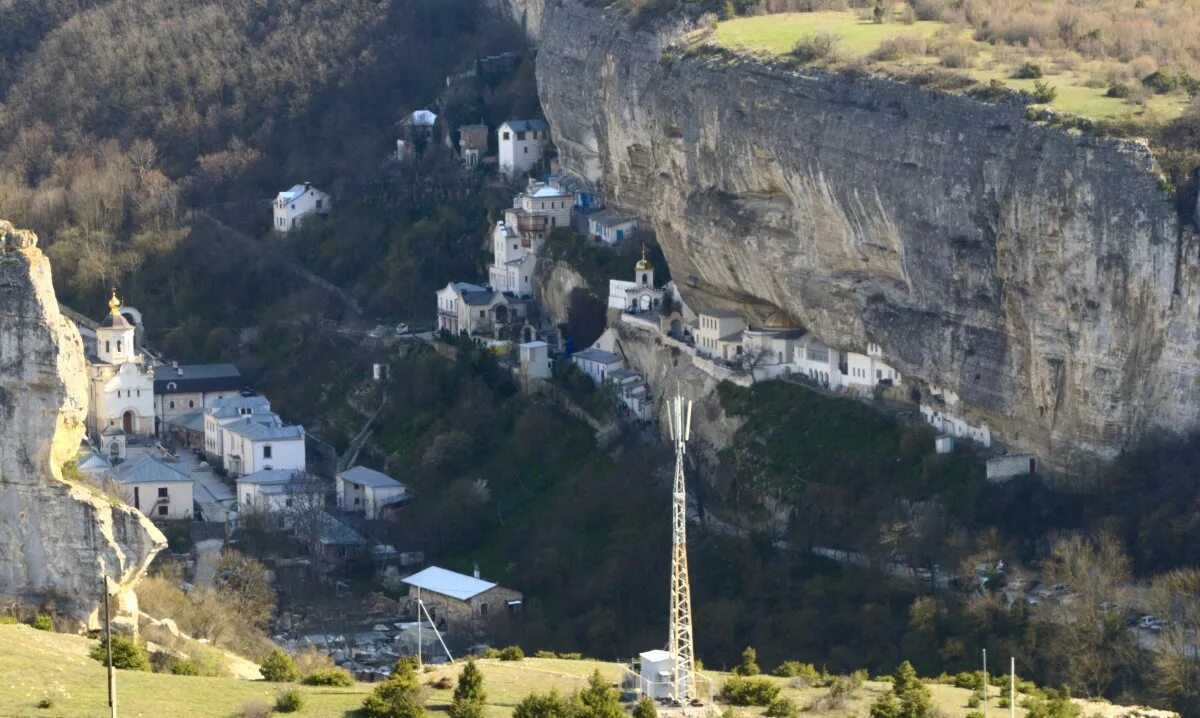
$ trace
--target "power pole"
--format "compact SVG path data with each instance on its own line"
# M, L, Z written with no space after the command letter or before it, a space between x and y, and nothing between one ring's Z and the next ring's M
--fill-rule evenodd
M1016 706L1015 671L1015 657L1010 657L1010 718L1016 718L1015 708Z
M695 699L694 653L692 620L686 543L687 507L684 461L687 441L690 437L692 403L677 395L668 405L668 416L672 438L675 448L676 460L673 489L671 604L669 647L672 664L671 698L678 704L685 705Z
M983 688L982 693L982 709L983 717L987 718L988 712L988 683L987 660L986 648L982 650L983 664L983 675L982 684Z
M102 588L104 605L105 637L108 684L108 700L111 718L117 718L116 676L112 660L111 629L111 621L109 603L108 577L102 576Z

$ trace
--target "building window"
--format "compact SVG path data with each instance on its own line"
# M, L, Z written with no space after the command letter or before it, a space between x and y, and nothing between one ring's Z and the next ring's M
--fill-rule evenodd
M480 604L480 614L482 617L486 617L488 612L488 605L486 602Z
M140 388L136 390L136 395L139 399L140 398Z
M158 508L158 516L166 516L168 513L168 505L160 505Z
M510 133L508 132L504 132L502 138L502 139L507 140L511 139L510 138Z
M526 154L528 154L528 147L524 147L523 149L523 153Z
M288 508L292 508L293 504L293 500L289 498L285 500L285 507Z
M264 445L263 450L263 458L270 459L268 458L273 458L272 453L272 445Z
M361 498L356 497L354 500L354 505L357 506L361 504Z
M526 138L526 134L524 131L520 131L518 132L517 133L517 140L525 140Z
M321 199L317 199L316 202L316 207L317 209L321 209L323 204L323 200Z
M157 494L159 498L168 498L168 487L159 487Z
M105 343L105 352L110 354L111 350L110 342L106 340Z
M118 339L117 344L117 351L120 352L122 351L122 341Z

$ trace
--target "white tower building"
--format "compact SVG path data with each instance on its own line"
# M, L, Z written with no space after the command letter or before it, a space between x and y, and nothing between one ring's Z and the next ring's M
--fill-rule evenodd
M98 441L103 433L108 441L119 432L124 435L152 435L155 429L154 414L153 371L144 355L138 353L135 344L135 327L120 311L122 305L114 290L108 305L109 312L96 328L96 355L89 358L88 376L89 386L88 430Z

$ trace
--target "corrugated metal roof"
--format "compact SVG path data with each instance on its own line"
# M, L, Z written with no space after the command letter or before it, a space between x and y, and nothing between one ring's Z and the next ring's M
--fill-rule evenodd
M385 487L395 487L404 488L404 484L387 475L369 468L360 466L355 466L338 474L339 477L355 483L376 488Z
M117 466L114 473L116 481L121 484L154 483L192 482L192 477L176 464L169 464L149 454L141 454Z
M228 363L212 364L169 366L155 366L154 390L156 394L189 393L240 389L244 381L235 365Z
M296 470L286 469L265 469L241 477L237 479L237 483L254 484L259 485L282 484L290 483L300 473Z
M497 586L496 584L438 567L430 567L403 579L404 583L437 593L465 601Z

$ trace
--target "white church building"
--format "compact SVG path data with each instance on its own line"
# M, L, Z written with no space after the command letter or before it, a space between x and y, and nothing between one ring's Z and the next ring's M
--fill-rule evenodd
M493 232L493 261L489 269L489 283L493 290L518 296L530 296L533 291L533 277L539 252L548 234L557 228L569 228L574 200L571 194L539 182L530 182L527 190L514 198L513 206L505 210L504 219L498 222Z
M138 352L135 343L135 327L121 312L122 304L114 291L108 304L109 312L96 329L96 354L89 357L88 370L89 403L87 421L89 434L97 440L106 429L111 434L121 433L125 435L154 435L155 429L153 369L147 356Z

